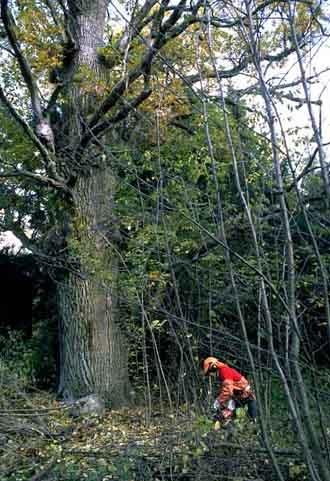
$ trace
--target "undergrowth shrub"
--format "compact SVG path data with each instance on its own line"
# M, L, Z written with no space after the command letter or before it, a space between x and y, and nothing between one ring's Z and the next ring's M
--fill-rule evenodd
M6 390L8 395L10 390L26 390L32 387L47 389L54 386L56 378L56 370L54 338L56 337L56 333L51 329L46 320L41 322L34 324L33 334L31 338L26 338L23 332L15 330L10 330L5 334L0 336L0 388Z
M2 395L8 395L13 394L13 391L26 389L35 383L35 373L36 355L34 341L33 339L25 339L23 334L18 331L8 331L6 335L0 336L0 383Z

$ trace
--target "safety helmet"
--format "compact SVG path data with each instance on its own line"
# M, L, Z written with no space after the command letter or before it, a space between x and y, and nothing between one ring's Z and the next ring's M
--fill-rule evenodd
M212 368L217 367L218 367L219 361L217 358L213 357L207 357L203 362L203 369L204 375L207 375Z

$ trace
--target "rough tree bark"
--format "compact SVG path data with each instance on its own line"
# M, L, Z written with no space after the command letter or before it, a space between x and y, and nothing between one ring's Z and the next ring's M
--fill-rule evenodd
M82 276L78 276L74 273L69 273L59 285L58 294L58 301L60 324L60 377L59 390L65 397L74 398L91 393L96 393L114 405L121 405L128 401L129 384L127 366L127 352L123 332L119 325L116 289L117 271L115 253L111 248L111 229L114 188L114 180L110 166L100 164L93 168L90 161L91 155L97 162L103 151L96 145L87 147L76 154L74 142L71 150L71 158L65 159L65 165L70 164L72 157L81 165L88 165L88 170L80 169L74 183L72 204L69 206L71 231L68 241L68 251L70 256L77 259ZM102 82L106 74L99 60L97 50L102 45L106 16L107 0L89 1L69 1L69 27L73 37L75 53L71 75L81 74L90 76L96 86ZM71 82L67 94L66 118L64 124L68 130L68 137L76 141L81 138L86 124L95 103L95 93L94 89L83 90L79 82Z
M111 204L113 181L110 173L103 170L97 170L85 178L79 179L75 187L75 203L72 212L73 221L79 225L69 242L73 244L71 249L78 249L81 276L77 276L75 272L67 274L58 289L58 302L60 325L60 379L59 390L65 397L74 398L94 392L111 402L111 405L121 405L127 402L129 389L127 366L127 353L124 336L119 325L116 288L117 266L115 255L104 238L108 234L105 230L111 209Z

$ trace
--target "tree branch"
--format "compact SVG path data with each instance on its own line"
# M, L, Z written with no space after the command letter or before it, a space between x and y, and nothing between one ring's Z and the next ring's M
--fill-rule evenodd
M153 21L160 23L160 27L155 35L156 37L153 43L148 48L138 67L135 68L128 73L125 78L121 79L114 87L108 96L101 105L90 121L87 130L89 133L84 136L80 145L85 147L94 135L98 135L111 124L115 123L122 119L134 108L147 98L151 93L150 89L144 89L134 101L130 102L130 107L123 109L111 119L100 124L99 123L107 112L114 107L131 84L143 75L149 75L150 68L153 60L159 51L169 39L166 35L166 30L170 30L183 13L186 0L181 0L165 23L161 27L161 22L165 14L168 0L163 0L162 7ZM148 45L145 39L142 39L146 45ZM133 24L130 28L134 28Z
M30 138L38 148L46 162L47 169L55 179L62 181L58 176L55 162L51 155L54 153L54 136L53 131L47 119L43 114L42 107L37 84L35 80L30 66L22 51L15 32L15 23L11 12L8 6L8 0L1 0L1 16L8 39L14 53L27 88L30 94L32 110L36 120L35 135L32 130L20 116L5 96L1 88L0 96L2 101L6 106L14 118L18 121Z
M33 111L37 119L42 119L42 111L41 104L36 83L31 70L30 66L22 52L15 31L15 27L14 20L10 11L8 8L8 0L1 0L1 15L4 26L6 32L11 46L15 54L15 56L19 64L22 75L25 81L27 87L30 93Z
M272 93L279 99L283 99L283 98L299 104L301 104L295 108L300 108L302 105L307 103L308 102L309 102L314 105L320 106L322 105L322 101L320 100L308 100L308 101L304 98L299 97L295 97L295 96L289 93L287 94L282 93L278 93L273 91Z
M41 153L45 160L49 161L49 152L44 146L31 128L19 114L15 109L6 96L3 90L0 85L0 100L7 109L12 117L20 124L24 131L35 145Z
M160 26L160 31L165 33L169 31L170 31L171 27L177 23L183 12L185 10L186 0L180 0L180 1L173 11L169 18Z
M13 118L22 128L29 138L38 149L40 152L44 160L47 169L56 181L60 182L60 183L65 181L57 174L56 169L55 163L50 152L45 147L41 142L38 137L26 122L15 109L6 96L3 90L0 85L0 100L7 109L10 114Z
M81 146L84 148L92 137L98 137L99 139L100 134L105 134L106 129L126 118L129 113L130 112L135 109L144 101L149 97L152 92L151 88L148 88L141 91L139 95L129 102L125 100L125 106L118 112L112 117L98 124L92 129L90 134L84 137L81 142Z
M179 121L174 119L168 124L172 126L180 129L183 130L190 135L194 135L196 134L196 130L193 128L186 125Z
M44 186L51 187L55 188L55 189L64 191L71 194L70 190L66 184L49 177L31 172L24 169L14 169L16 170L0 172L0 178L24 177L31 179L35 181Z
M220 79L231 78L237 75L242 72L245 68L251 64L253 60L252 60L251 56L244 56L237 65L230 69L220 71L204 72L205 76L208 78L215 78ZM291 47L285 49L277 54L272 55L268 54L260 55L260 62L267 61L271 63L280 61L286 58L295 51L295 47ZM191 83L196 83L200 81L200 74L194 74L190 76L187 76L187 80ZM307 45L305 38L301 46Z

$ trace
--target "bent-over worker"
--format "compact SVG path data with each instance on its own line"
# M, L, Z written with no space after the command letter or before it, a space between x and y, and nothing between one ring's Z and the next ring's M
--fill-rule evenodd
M204 375L208 376L212 373L216 373L221 381L221 386L219 394L214 404L214 407L218 412L222 420L229 422L235 411L236 407L247 404L248 408L248 414L251 419L255 421L257 413L256 397L247 379L239 372L235 369L220 361L214 357L208 357L203 362L203 369Z

